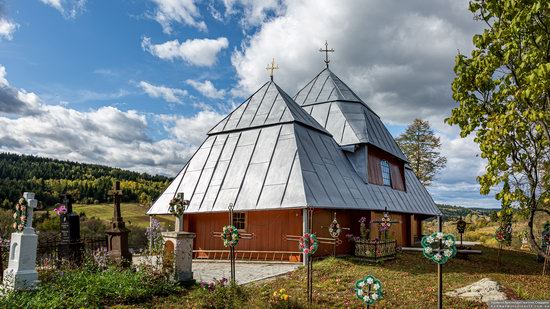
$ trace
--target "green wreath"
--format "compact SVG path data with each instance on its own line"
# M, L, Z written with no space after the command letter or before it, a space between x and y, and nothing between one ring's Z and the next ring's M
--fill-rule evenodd
M169 203L169 210L171 214L178 217L183 216L184 212L189 204L189 201L185 200L184 199L179 197L174 197Z
M455 256L457 252L455 240L454 236L451 234L445 234L441 232L437 232L427 236L422 237L421 243L423 248L423 255L427 258L441 265L447 262L451 258ZM440 239L443 245L443 254L441 254L439 246ZM432 246L436 245L436 247Z
M355 293L357 298L362 301L367 305L371 305L377 302L383 298L383 288L381 283L378 279L371 275L369 275L364 278L356 281L355 286Z
M15 208L16 210L13 216L15 220L15 221L13 225L14 230L18 232L22 232L23 231L27 224L28 208L28 204L25 198L20 198L17 203Z
M305 233L301 238L300 236L299 245L300 251L309 256L313 255L317 250L318 248L318 240L315 234L309 233Z
M226 247L234 247L238 244L240 237L238 230L235 226L231 225L226 225L228 226L224 226L222 232L221 237L224 243L225 248Z

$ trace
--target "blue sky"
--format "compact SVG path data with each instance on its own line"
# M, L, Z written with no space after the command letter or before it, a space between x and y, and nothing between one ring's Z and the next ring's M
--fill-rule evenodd
M265 67L273 56L281 68L275 74L276 82L292 95L316 75L324 66L322 53L317 52L327 39L336 52L331 55L331 69L380 115L394 136L399 135L410 121L417 117L429 120L443 144L442 153L448 157L449 163L429 190L437 202L480 207L494 207L499 205L492 196L480 197L475 177L483 170L484 162L478 157L479 151L472 138L461 139L457 129L442 123L456 104L451 97L450 86L453 76L452 68L457 49L467 53L471 50L471 37L482 30L482 25L474 21L465 0L387 1L348 1L335 5L332 1L238 0L203 1L189 0L97 1L73 0L0 1L0 146L0 150L96 163L173 176L201 143L207 130L268 79Z

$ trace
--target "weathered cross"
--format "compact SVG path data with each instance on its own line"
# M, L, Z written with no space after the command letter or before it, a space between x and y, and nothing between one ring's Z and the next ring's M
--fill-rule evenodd
M231 245L229 246L230 270L230 280L231 284L235 284L235 279L236 275L235 270L235 246ZM228 206L229 212L229 226L233 226L234 210L234 204L230 203ZM242 239L249 240L255 238L255 233L239 233L239 240ZM212 237L222 238L223 232L213 232Z
M275 63L274 58L272 58L272 62L266 67L266 70L268 70L270 75L270 79L273 80L273 76L274 70L280 69L278 68L280 67L276 64Z
M376 223L382 226L382 224L389 224L389 226L388 227L384 229L384 240L387 240L387 232L391 224L398 224L402 222L398 221L392 221L389 215L389 212L387 211L387 207L384 208L383 218L379 220L373 221L370 222L372 223ZM381 238L381 229L379 229L379 238Z
M114 210L114 212L112 222L112 228L124 228L125 224L121 215L120 205L123 194L123 192L121 189L120 185L120 181L116 181L113 187L113 189L108 191L108 195L113 196Z
M462 216L460 216L460 217L456 224L458 233L460 234L460 244L461 248L463 244L463 234L464 234L466 229L466 225L470 224L463 220Z
M326 63L326 67L328 68L330 60L329 61L328 53L330 52L334 52L335 50L331 48L332 49L328 49L328 43L329 42L325 41L325 49L320 48L319 51L325 53L325 58L324 62Z
M333 245L333 257L336 257L336 247L343 243L342 242L339 238L340 235L342 230L350 230L350 228L344 227L340 227L340 225L338 221L337 220L337 216L335 211L333 215L333 220L329 226L321 226L321 228L328 228L329 233L333 240L334 240Z

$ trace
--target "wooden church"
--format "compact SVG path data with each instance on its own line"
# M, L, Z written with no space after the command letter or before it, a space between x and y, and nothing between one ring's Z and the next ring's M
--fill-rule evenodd
M336 254L353 254L353 244L346 239L345 234L359 235L359 219L364 216L368 222L380 219L385 208L399 224L393 224L388 234L402 246L409 246L422 234L422 220L441 215L433 200L407 164L407 159L376 113L330 70L326 59L326 67L292 98L271 79L208 132L207 138L169 186L148 211L147 215L169 214L169 201L180 193L191 202L184 216L184 230L197 234L194 244L195 258L215 258L227 251L219 237L213 237L213 233L228 224L228 204L234 204L233 225L243 232L255 234L254 239L240 241L236 250L251 259L275 259L297 261L301 259L297 243L287 240L286 235L301 235L309 230L321 237L330 237L328 227L336 216L341 228L348 228L340 236L342 242L336 248ZM333 245L321 244L315 256L331 255L333 251Z

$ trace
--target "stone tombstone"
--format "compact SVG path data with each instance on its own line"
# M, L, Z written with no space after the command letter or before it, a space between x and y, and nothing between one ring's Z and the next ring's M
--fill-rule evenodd
M193 278L192 265L193 244L193 240L196 236L195 233L176 231L164 232L162 234L165 241L165 247L170 249L165 251L165 255L172 251L174 256L168 259L172 259L172 279L183 284L190 284L194 282Z
M67 213L60 216L60 221L61 243L59 248L60 258L68 259L78 264L81 262L81 254L82 244L80 236L80 219L78 215L73 212L72 201L72 195L66 194L63 200L63 203L67 209Z
M131 265L132 255L129 251L128 240L129 229L125 227L125 223L121 214L120 204L123 193L120 186L120 182L116 181L113 189L108 192L109 195L113 196L114 211L110 229L105 232L108 234L108 246L110 257L114 260L121 263L125 266Z
M8 267L4 272L4 276L3 285L6 290L21 290L32 289L38 284L38 274L36 270L36 258L38 237L32 227L33 215L33 209L37 207L37 201L34 197L34 193L28 192L24 192L23 197L27 202L27 222L22 232L15 232L11 234L10 250L9 254Z

